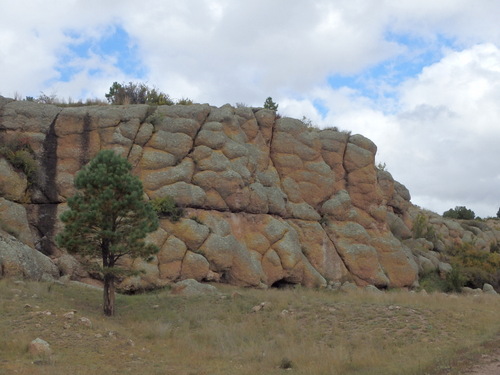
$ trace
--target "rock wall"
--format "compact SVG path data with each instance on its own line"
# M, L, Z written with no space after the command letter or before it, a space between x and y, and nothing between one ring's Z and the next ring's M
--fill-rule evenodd
M0 142L7 145L21 138L31 146L37 155L38 171L36 182L28 184L26 177L0 156L0 220L26 244L57 260L65 253L55 246L53 239L62 226L57 217L66 209L66 199L75 193L72 178L100 149L114 149L133 164L133 173L139 176L149 199L171 195L188 213L177 223L161 220L160 229L149 237L161 248L154 260L123 259L123 266L147 271L143 276L123 279L121 289L151 288L164 285L180 279L212 280L244 286L262 287L288 283L319 287L335 281L353 281L360 285L374 285L378 287L407 287L417 284L421 260L412 250L416 245L410 242L412 223L418 210L410 204L410 193L388 173L375 168L376 145L367 138L330 129L310 129L299 120L277 117L274 111L253 108L213 107L208 105L170 106L153 107L145 105L60 108L55 106L15 101L0 97ZM489 239L490 243L500 237L495 235Z

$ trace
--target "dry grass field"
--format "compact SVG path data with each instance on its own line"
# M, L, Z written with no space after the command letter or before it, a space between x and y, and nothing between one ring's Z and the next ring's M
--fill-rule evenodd
M300 288L279 290L256 290L217 285L221 295L185 297L171 295L168 289L140 295L117 295L117 316L107 319L101 313L102 291L80 286L0 280L0 374L174 374L178 375L293 374L324 375L347 374L413 374L459 374L464 363L492 347L491 342L500 342L500 297L484 295L474 297L438 294L424 295L400 291L377 294L359 291L347 294L335 292ZM27 349L29 342L38 337L50 343L53 354L42 358L32 358ZM262 310L252 313L252 307L267 302ZM79 320L83 317L90 319L92 326L88 327ZM63 315L74 310L74 316Z

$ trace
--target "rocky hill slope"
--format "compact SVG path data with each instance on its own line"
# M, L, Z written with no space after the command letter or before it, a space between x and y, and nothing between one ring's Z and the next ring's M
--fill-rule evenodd
M177 223L162 218L160 229L149 237L162 249L153 260L125 259L122 265L146 271L143 275L122 280L120 287L126 290L157 287L185 278L218 281L244 286L263 287L290 283L308 286L321 286L335 282L352 281L359 285L374 285L380 288L416 286L420 273L430 269L449 273L450 266L440 261L439 252L448 246L473 240L477 246L487 252L500 241L500 232L490 227L467 226L421 210L411 204L409 191L387 172L375 168L376 145L367 138L331 129L312 129L295 119L278 117L274 111L255 108L234 108L228 104L219 108L204 104L151 107L147 105L78 107L68 108L9 99L0 97L0 196L0 227L29 247L48 256L59 268L61 274L83 279L88 275L72 258L56 247L53 236L62 228L57 216L66 209L66 199L75 193L72 178L100 149L113 149L128 159L143 183L148 199L171 196L186 209L186 215ZM432 242L412 235L413 224L421 214L439 235ZM35 156L35 167L6 154L27 150ZM10 273L6 255L0 255L1 274Z

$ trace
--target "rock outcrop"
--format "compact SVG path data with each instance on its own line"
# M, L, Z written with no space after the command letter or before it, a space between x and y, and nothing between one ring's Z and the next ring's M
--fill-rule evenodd
M0 229L0 278L5 277L23 278L38 281L50 281L59 278L59 270L51 259L39 252L17 240L16 238Z
M298 120L278 117L274 111L255 108L234 108L228 104L219 108L199 104L156 107L145 105L61 108L57 106L15 101L0 97L0 142L6 145L22 140L34 150L38 167L37 180L30 184L23 172L14 168L0 155L2 178L0 185L0 219L22 242L53 258L60 258L65 253L55 246L54 237L61 227L58 217L66 208L66 199L75 193L73 182L75 174L101 149L113 149L133 164L133 173L140 177L148 200L171 195L186 211L186 216L176 223L163 219L158 230L149 237L161 250L152 260L122 259L122 266L143 270L145 274L122 280L120 287L125 290L159 287L183 279L218 281L244 286L265 287L284 283L323 287L330 281L353 281L360 286L373 285L380 287L410 287L418 283L418 273L434 261L411 250L423 245L410 242L411 230L418 209L411 204L409 191L388 173L375 168L376 145L367 138L330 129L311 129ZM476 232L460 229L445 220L434 224L453 241ZM484 246L496 244L500 236L493 232L484 236Z

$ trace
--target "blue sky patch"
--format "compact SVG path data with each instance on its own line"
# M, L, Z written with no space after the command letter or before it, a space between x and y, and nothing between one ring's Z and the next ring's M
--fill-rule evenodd
M316 108L323 118L328 114L329 109L325 102L324 101L319 99L315 99L313 102L313 106Z
M59 57L58 67L57 69L61 76L59 80L67 82L71 80L74 75L85 69L80 60L87 60L93 55L117 61L113 64L126 75L137 79L141 79L145 77L148 69L143 65L138 56L138 48L124 28L120 26L112 26L98 38L86 37L74 30L65 33L72 41L67 47L67 52ZM89 71L90 75L97 75L103 72L99 67L92 67Z
M363 96L376 100L390 99L394 98L395 88L403 82L410 78L418 76L426 66L429 66L439 61L443 56L443 48L456 48L455 41L442 35L434 35L432 39L425 38L415 35L400 33L386 32L385 36L385 40L397 43L405 47L406 51L398 56L368 67L362 71L355 75L345 75L335 74L328 77L327 81L330 86L335 89L346 87L356 90Z

